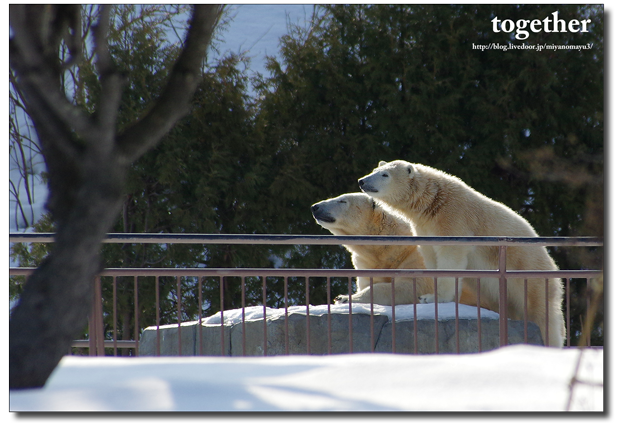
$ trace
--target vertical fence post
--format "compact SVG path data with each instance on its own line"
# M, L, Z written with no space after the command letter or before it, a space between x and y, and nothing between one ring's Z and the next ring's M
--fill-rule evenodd
M374 351L374 292L373 277L370 277L370 286L369 284L370 290L370 352L373 353Z
M177 299L177 314L178 336L178 356L182 356L182 331L181 324L182 320L181 307L182 298L181 291L181 283L180 276L176 276Z
M96 301L96 297L93 297L90 314L88 318L88 340L89 356L96 356L96 336L97 330L94 328L96 327L95 322L95 317L94 319L96 304L95 306Z
M285 318L285 355L289 355L289 329L288 298L288 277L284 277L284 296Z
M104 342L105 332L104 334L103 313L103 303L101 283L101 277L97 275L95 284L96 292L96 304L95 308L96 316L97 346L97 356L105 356Z
M161 356L161 344L160 321L160 292L159 283L160 277L156 275L155 280L155 284L156 316L156 356Z
M419 303L418 299L417 288L417 278L413 277L413 281L413 334L414 350L414 354L418 354L418 346L417 325L417 304Z
M569 347L571 346L570 320L570 279L566 277L565 289L566 301L565 305L566 313L566 319L565 323L566 327L566 346Z
M455 339L456 353L459 354L460 352L460 344L459 323L459 294L458 290L459 278L455 278Z
M524 317L523 316L524 322L524 343L527 344L528 342L528 289L527 278L524 278L524 307L523 311Z
M477 312L477 321L478 341L478 351L482 353L482 343L481 312L481 281L479 277L476 281L477 290L476 294Z
M436 276L434 279L434 318L435 340L435 352L439 354L439 324L438 319L439 321L438 312L438 281Z
M221 275L219 279L220 295L220 338L221 356L225 356L225 342L224 338L225 334L224 325L224 305L225 307L224 298L224 279Z
M113 334L112 332L113 340L113 356L117 356L118 352L117 343L118 338L117 333L117 278L115 275L113 278L113 286L112 284L113 293L112 303L113 309L112 313L113 323Z
M104 344L103 321L102 303L101 276L96 276L94 284L94 290L91 314L89 318L89 356L105 356Z
M203 303L202 294L202 277L198 277L198 314L199 318L198 331L198 355L202 356L203 352L202 324Z
M307 355L311 354L311 342L310 335L311 337L310 324L310 316L309 285L309 278L307 275L305 278L306 308L306 345Z
M582 324L582 332L586 332L582 335L584 335L586 340L586 346L589 347L591 346L591 334L592 326L588 322L590 319L590 312L592 311L591 306L591 294L592 294L590 278L586 278L586 307L585 320Z
M139 356L139 310L138 295L139 297L138 290L138 277L134 275L134 328L135 350L135 356Z
M391 330L392 342L392 353L396 353L396 330L395 299L395 278L391 278L391 304L392 310L391 308L392 318Z
M267 315L266 307L267 300L266 293L266 276L263 276L262 285L263 310L263 332L264 336L263 341L263 356L267 356L268 343L267 322L267 318L266 313Z
M545 346L549 346L550 342L549 341L549 280L547 277L545 280Z
M507 303L507 289L506 266L506 245L501 245L499 248L499 305L500 315L499 319L500 333L500 346L505 346L508 344L507 333L507 312L508 308Z
M328 355L332 355L332 341L331 306L331 278L327 276L327 303L328 317L327 321L328 339Z
M246 357L246 329L245 308L246 307L245 300L245 277L242 277L241 281L242 305L242 356Z
M348 326L349 332L348 330L349 338L349 352L352 353L353 351L353 342L352 319L352 302L351 298L352 294L352 279L350 276L348 279Z

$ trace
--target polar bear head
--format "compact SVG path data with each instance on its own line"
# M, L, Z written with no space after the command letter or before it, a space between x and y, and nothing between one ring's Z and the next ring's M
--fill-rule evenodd
M414 190L412 188L417 179L421 180L424 178L418 176L420 165L415 164L400 160L396 160L388 163L384 161L380 161L378 167L374 169L372 173L359 179L358 183L362 191L372 197L383 201L388 204L407 200Z
M313 216L318 224L327 229L332 233L338 235L345 235L366 234L366 232L360 233L364 226L368 225L376 206L375 201L368 195L361 193L352 193L348 194L344 194L335 198L324 200L311 206Z
M374 235L381 234L408 235L412 234L410 225L403 220L389 213L369 195L362 193L350 193L316 203L311 207L312 213L317 223L336 235Z

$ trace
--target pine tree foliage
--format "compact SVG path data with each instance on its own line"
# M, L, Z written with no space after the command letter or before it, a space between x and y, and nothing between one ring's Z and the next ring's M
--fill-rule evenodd
M325 15L305 40L292 34L284 38L282 65L272 58L270 68L274 76L266 83L262 113L269 117L269 134L282 145L278 154L290 172L303 171L304 175L295 182L308 193L319 192L322 196L356 190L356 179L373 168L378 160L400 158L437 167L462 178L467 183L492 198L502 201L528 218L542 235L602 234L583 222L584 194L578 191L599 177L602 170L603 86L602 14L575 6L562 8L562 17L589 16L594 22L590 33L540 33L529 36L528 44L593 44L591 51L473 50L472 45L516 42L507 35L491 33L490 17L546 17L556 10L553 6L413 6L407 5L385 6L360 5L326 7ZM548 160L553 155L582 174L566 183L554 172L535 164ZM272 185L292 199L308 194L294 191L284 177Z

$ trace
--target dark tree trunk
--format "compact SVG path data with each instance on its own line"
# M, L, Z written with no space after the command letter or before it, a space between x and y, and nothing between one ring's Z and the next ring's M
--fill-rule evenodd
M81 37L80 5L10 5L11 34L9 42L11 68L16 71L18 88L37 131L49 174L49 195L47 206L57 227L54 246L50 255L28 280L9 321L9 384L11 389L42 387L72 342L85 326L92 302L94 279L101 269L100 249L102 240L110 230L122 207L124 183L128 166L146 151L154 146L188 110L191 97L202 75L202 63L214 29L221 15L222 7L218 5L196 5L184 47L171 73L169 81L158 101L142 119L127 127L121 135L116 135L116 119L124 80L114 69L108 51L107 40L110 6L102 6L100 19L93 33L101 93L98 109L94 115L88 115L68 101L60 85L60 75L80 57L77 37ZM58 57L59 45L63 39L70 49L72 58L69 63L61 64Z
M119 213L122 196L123 172L119 171L111 176L109 163L102 162L100 166L91 170L87 180L77 189L77 198L74 206L66 218L57 221L57 230L54 248L51 254L29 279L20 298L19 304L12 313L9 325L9 349L10 387L39 387L43 385L62 357L70 344L84 328L92 302L94 279L101 269L100 249L102 240L111 227Z

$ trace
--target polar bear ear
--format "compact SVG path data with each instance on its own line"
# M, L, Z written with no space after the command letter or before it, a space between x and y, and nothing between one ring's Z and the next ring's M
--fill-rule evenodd
M407 167L407 170L409 178L413 178L414 174L414 169L413 165L409 164Z
M380 161L378 165L378 167L380 167L388 163L384 161Z

